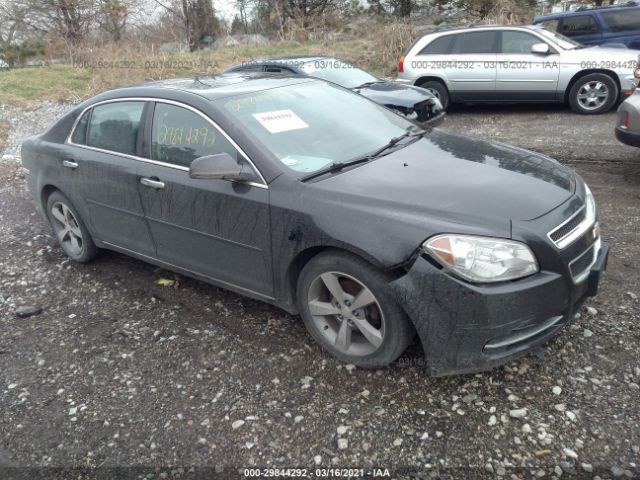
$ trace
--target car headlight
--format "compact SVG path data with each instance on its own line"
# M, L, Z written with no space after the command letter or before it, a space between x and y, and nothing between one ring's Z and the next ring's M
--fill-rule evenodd
M505 239L466 235L442 234L431 238L424 242L422 247L425 252L433 257L443 266L466 280L478 283L500 282L521 278L538 272L538 265L534 255L527 245L519 242Z

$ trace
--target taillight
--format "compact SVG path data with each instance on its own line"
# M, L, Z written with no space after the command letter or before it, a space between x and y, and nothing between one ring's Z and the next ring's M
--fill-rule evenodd
M404 61L405 57L403 56L401 56L398 65L398 73L403 73L404 71Z
M625 112L624 123L624 128L628 129L630 124L629 119L630 116L628 111Z

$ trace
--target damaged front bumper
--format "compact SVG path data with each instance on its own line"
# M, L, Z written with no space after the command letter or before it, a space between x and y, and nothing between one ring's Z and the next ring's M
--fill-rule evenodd
M577 284L566 280L561 274L544 271L522 280L492 285L475 285L459 280L435 266L420 255L407 274L390 283L396 298L412 320L423 346L429 375L436 376L477 372L503 364L546 342L573 318L587 298L596 295L601 275L606 268L609 246L604 241L596 259L585 279Z

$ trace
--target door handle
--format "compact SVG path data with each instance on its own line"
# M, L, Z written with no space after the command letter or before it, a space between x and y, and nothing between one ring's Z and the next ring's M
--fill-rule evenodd
M70 160L63 160L62 163L63 166L71 169L75 169L79 166L77 162Z
M165 187L165 183L158 180L159 179L142 177L139 182L143 185L156 189L162 189Z

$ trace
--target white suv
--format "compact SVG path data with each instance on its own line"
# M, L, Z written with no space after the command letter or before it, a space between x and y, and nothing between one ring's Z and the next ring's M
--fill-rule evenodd
M607 113L622 97L632 93L634 74L640 51L621 48L586 47L566 37L537 26L489 26L449 30L426 34L415 41L400 60L398 67L398 80L428 89L438 97L445 108L449 103L478 102L568 102L575 112L585 114Z

